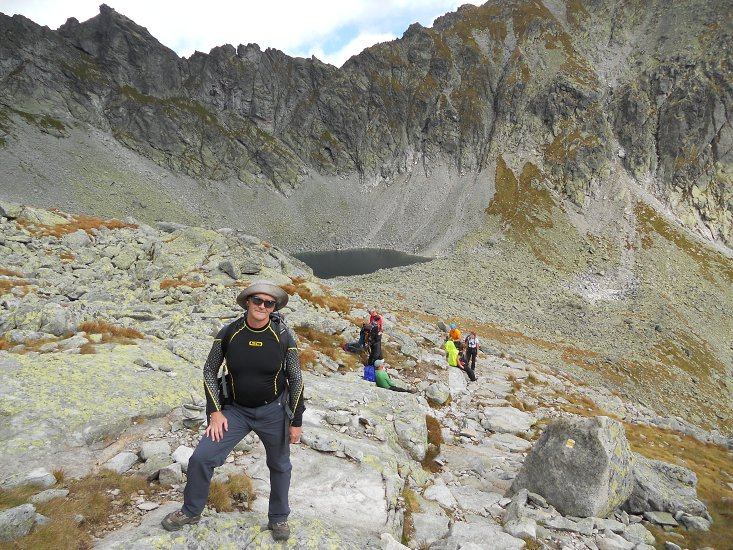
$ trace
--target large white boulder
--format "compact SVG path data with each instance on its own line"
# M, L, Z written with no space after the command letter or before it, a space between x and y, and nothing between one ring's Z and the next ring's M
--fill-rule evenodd
M616 508L627 500L631 493L633 484L632 470L634 459L622 423L607 417L596 417L588 419L578 418L574 419L564 418L555 421L548 426L527 457L511 488L513 494L525 488L541 495L562 514L580 517L606 517Z

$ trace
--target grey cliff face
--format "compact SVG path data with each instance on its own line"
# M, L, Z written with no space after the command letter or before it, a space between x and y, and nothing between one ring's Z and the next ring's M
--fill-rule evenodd
M338 69L314 59L292 58L274 49L261 50L257 45L223 46L182 59L132 21L103 4L98 15L82 24L72 18L55 32L21 17L0 16L0 87L2 145L12 148L18 116L37 125L41 131L62 137L72 128L87 125L108 132L121 144L171 171L212 180L234 179L251 185L267 182L287 195L310 175L327 177L357 175L365 180L389 181L417 167L428 176L439 166L449 166L459 174L492 172L499 155L512 155L519 165L530 161L540 169L542 183L582 206L593 186L610 178L619 156L626 171L667 206L686 225L730 246L733 241L733 188L731 172L733 133L729 114L733 104L729 23L725 1L676 3L593 0L563 3L515 0L461 8L436 20L432 29L413 24L399 40L370 47Z

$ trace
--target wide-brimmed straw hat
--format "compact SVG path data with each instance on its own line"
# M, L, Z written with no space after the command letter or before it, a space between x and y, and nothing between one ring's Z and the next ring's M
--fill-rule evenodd
M260 280L253 283L242 291L237 297L236 301L241 307L246 308L246 300L251 296L260 293L270 295L277 301L274 310L276 311L284 307L288 302L289 296L282 288L267 280Z

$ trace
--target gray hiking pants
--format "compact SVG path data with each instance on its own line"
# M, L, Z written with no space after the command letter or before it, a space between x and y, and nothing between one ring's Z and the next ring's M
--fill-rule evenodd
M270 472L270 492L268 518L271 523L286 521L290 512L288 497L292 466L289 457L289 424L282 402L285 391L278 399L269 404L254 408L248 408L236 404L226 405L222 411L228 422L228 428L221 441L215 442L209 437L203 436L189 461L182 511L189 517L201 514L208 498L210 483L215 467L223 465L230 451L253 429L265 446L268 467Z

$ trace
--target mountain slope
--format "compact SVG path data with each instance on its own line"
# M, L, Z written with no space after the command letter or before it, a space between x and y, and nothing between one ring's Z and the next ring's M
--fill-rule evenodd
M235 214L255 196L267 212L292 218L309 213L312 204L335 204L333 245L392 244L402 248L443 248L456 236L480 225L480 213L490 199L498 155L523 163L531 161L547 175L540 184L581 206L591 194L605 192L622 169L642 189L650 192L686 226L730 246L733 215L731 173L731 32L725 2L652 2L515 0L463 7L436 20L432 29L413 24L399 40L370 47L338 69L313 59L290 58L277 50L225 45L183 60L131 20L103 5L98 16L82 24L72 19L55 32L21 17L0 17L2 159L7 198L44 200L27 187L46 184L59 204L92 209L105 201L89 200L74 185L101 187L111 180L126 194L141 195L142 205L126 199L116 208L147 218L181 216L241 225ZM371 224L361 212L387 196L387 204L409 191L425 190L430 200L409 197L405 206L388 214L408 219L406 239L388 217L376 217L388 226L366 235L349 226ZM294 239L300 248L322 248L323 228L305 234L286 225L269 231L272 239ZM453 195L465 216L441 225L439 196ZM46 166L43 152L66 146L72 158ZM225 195L236 207L219 215L212 193ZM414 217L426 218L439 227L423 237ZM58 165L63 166L64 185L51 183ZM461 175L467 178L457 189L445 185ZM171 195L152 209L160 194ZM153 193L142 193L153 178Z

